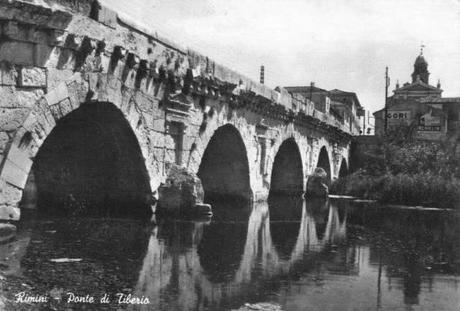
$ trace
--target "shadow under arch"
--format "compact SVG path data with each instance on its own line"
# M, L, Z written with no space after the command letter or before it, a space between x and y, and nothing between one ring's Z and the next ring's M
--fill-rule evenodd
M339 171L339 178L341 178L347 176L349 172L349 170L346 159L344 158L342 158L342 159Z
M331 173L331 168L330 161L327 150L325 146L323 146L320 150L319 156L318 159L317 168L319 167L323 168L326 171L327 175L327 180L330 182L332 176Z
M252 199L252 193L250 183L249 165L246 148L240 133L232 124L227 124L220 127L215 131L206 148L201 161L197 175L201 179L205 194L205 201L210 202L219 201L236 202L238 206L240 202L246 203Z
M130 125L120 110L113 104L106 102L84 103L78 108L59 120L36 154L21 202L23 208L35 207L30 202L36 201L36 210L39 215L56 216L81 215L128 216L144 216L151 213L148 203L151 192L148 174L138 141Z
M302 161L299 148L294 138L290 138L282 142L274 159L271 177L270 194L282 194L293 195L302 194L304 190L303 170Z

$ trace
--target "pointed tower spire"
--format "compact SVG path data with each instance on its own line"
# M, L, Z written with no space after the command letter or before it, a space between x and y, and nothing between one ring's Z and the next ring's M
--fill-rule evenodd
M429 74L430 74L427 69L428 65L428 64L424 57L423 56L423 50L425 46L425 45L421 44L420 54L416 59L414 65L414 70L412 74L412 81L413 83L417 81L417 77L419 76L421 81L427 84L429 84Z
M420 56L423 56L423 50L425 46L422 41L420 49Z

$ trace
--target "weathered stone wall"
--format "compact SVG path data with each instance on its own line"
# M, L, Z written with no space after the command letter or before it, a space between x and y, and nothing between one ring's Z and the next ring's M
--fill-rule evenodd
M222 126L230 124L238 131L246 151L247 163L236 163L240 168L247 166L249 173L249 192L255 200L266 198L270 189L273 162L282 142L289 138L296 142L301 157L303 178L316 167L320 148L325 146L330 160L332 176L337 176L342 158L347 159L351 135L324 116L320 120L301 112L295 113L289 109L291 98L252 81L190 50L185 50L90 0L81 2L48 0L44 2L0 1L0 19L2 39L0 43L1 84L0 113L0 218L18 218L17 207L37 153L51 132L69 113L80 109L81 104L97 106L109 102L122 113L139 145L141 158L148 174L150 190L155 191L165 179L165 163L175 163L189 167L191 171L198 173L206 149L215 132Z

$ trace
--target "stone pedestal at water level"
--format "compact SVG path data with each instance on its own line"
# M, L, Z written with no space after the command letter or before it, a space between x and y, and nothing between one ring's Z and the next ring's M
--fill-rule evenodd
M327 174L325 170L320 167L315 169L314 173L310 176L309 177L307 183L307 187L305 196L307 197L316 198L327 198L329 193L329 190L327 184Z
M211 205L203 203L204 197L204 192L202 184L200 180L196 175L184 168L173 164L168 171L166 182L159 187L158 213L196 215L212 215Z

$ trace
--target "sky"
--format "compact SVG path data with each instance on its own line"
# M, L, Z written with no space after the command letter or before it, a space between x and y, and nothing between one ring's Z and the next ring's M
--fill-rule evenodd
M270 87L308 85L314 81L316 86L326 89L336 88L357 93L362 105L371 112L381 109L384 104L385 67L389 66L389 74L391 81L390 96L397 80L402 84L410 81L415 59L419 54L422 41L425 46L423 53L429 65L430 84L435 85L440 78L444 97L460 96L460 0L260 0L104 0L106 5L120 11L159 34L184 47L189 47L258 82L260 65L265 65L265 84Z

